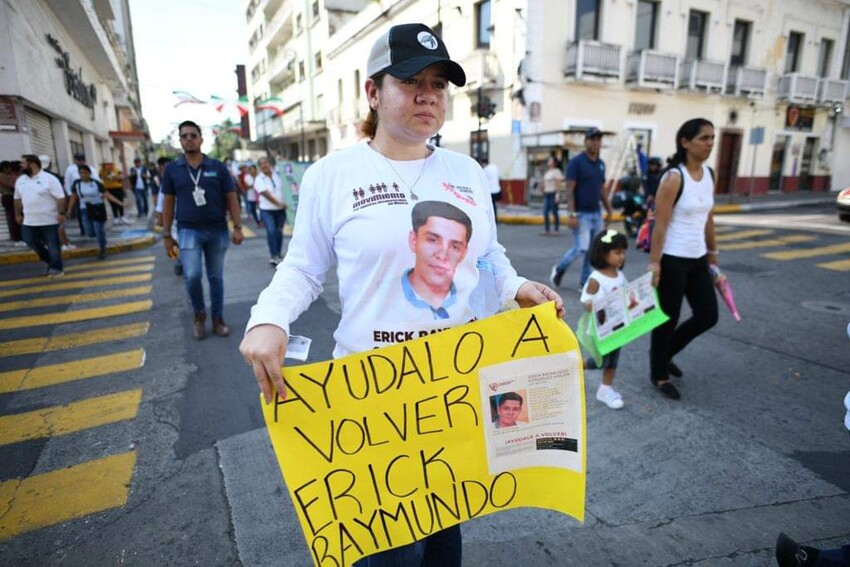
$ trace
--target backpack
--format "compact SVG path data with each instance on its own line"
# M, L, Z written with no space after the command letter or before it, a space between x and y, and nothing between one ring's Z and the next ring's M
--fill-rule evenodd
M654 227L654 206L648 213L646 219L639 229L636 239L636 247L646 253L650 253L651 247L652 234ZM680 171L679 177L680 181L678 191L673 204L674 208L682 196L684 186L684 174ZM680 169L678 165L668 167L662 172L661 177L672 169ZM715 182L715 177L713 169L710 166L708 167L713 183Z

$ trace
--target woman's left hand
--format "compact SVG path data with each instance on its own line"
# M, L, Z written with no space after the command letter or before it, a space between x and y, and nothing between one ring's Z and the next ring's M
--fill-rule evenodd
M565 311L563 301L559 294L549 287L543 284L532 281L528 281L521 285L516 294L515 298L518 304L522 307L531 307L554 300L558 317L563 318Z

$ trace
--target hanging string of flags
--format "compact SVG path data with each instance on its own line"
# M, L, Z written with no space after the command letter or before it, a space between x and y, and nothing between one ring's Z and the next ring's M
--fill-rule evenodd
M185 91L176 90L172 93L177 99L175 107L185 104L212 104L218 112L224 112L225 110L234 109L238 111L240 116L247 116L251 104L247 96L242 96L234 100L225 99L214 95L211 95L208 101L199 98ZM271 97L254 104L255 110L271 110L278 117L285 115L285 106L283 101L278 97Z

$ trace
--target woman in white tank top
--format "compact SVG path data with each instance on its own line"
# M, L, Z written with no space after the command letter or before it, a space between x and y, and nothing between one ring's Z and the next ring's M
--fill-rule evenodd
M712 209L714 202L714 182L712 169L705 164L712 151L715 136L712 122L698 117L683 123L676 135L676 153L667 172L661 179L656 197L655 220L651 246L651 257L648 269L654 272L653 282L658 289L661 308L671 318L652 332L650 354L650 379L657 389L668 398L679 399L680 393L670 380L670 376L680 377L683 373L672 361L673 357L683 349L695 338L716 324L718 315L717 303L709 265L718 263ZM683 298L687 300L693 313L691 318L679 324L679 317Z

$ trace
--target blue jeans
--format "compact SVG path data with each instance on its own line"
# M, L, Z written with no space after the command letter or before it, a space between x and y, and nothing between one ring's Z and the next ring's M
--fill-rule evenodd
M251 201L246 199L246 208L249 214L254 221L258 224L260 223L260 218L258 214L258 206L256 201Z
M580 281L581 287L585 284L592 270L589 261L589 256L588 252L593 239L603 228L602 212L578 212L578 218L579 224L578 228L573 229L574 243L573 247L567 251L557 265L557 272L562 274L566 271L579 254L584 254L583 266Z
M462 543L460 526L457 525L434 533L424 539L405 546L389 550L365 557L354 563L352 567L460 567L462 556Z
M202 257L205 262L208 282L210 290L211 312L213 318L221 317L223 313L223 301L224 289L223 270L225 254L229 244L229 232L226 228L218 229L202 229L180 228L178 232L178 241L184 272L184 282L193 310L197 313L206 311L203 291L202 276Z
M283 240L283 229L286 217L286 210L266 210L260 209L260 213L262 221L265 226L269 251L271 257L276 258L281 256L281 252Z
M549 216L550 210L554 217L554 230L559 232L559 224L558 205L556 201L557 193L544 193L543 210L544 223L546 232L549 232L550 228Z
M87 209L81 209L80 216L85 234L90 237L96 236L99 248L101 253L104 253L106 248L106 237L104 223L99 221L94 221L89 217Z
M22 225L22 236L27 245L37 254L40 259L46 263L49 269L53 270L62 271L63 267L58 229L60 229L58 224L41 226L34 226Z
M134 193L136 201L137 210L137 214L139 218L148 217L149 209L148 188L143 189L134 189Z

